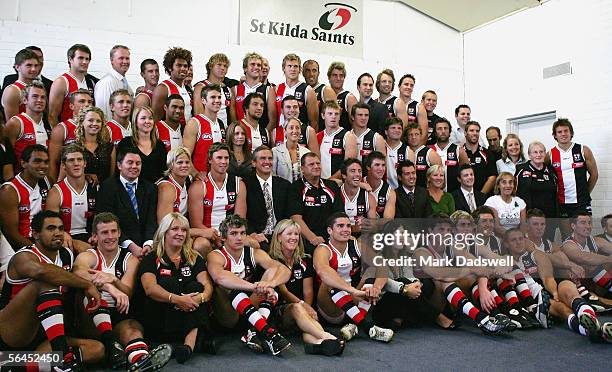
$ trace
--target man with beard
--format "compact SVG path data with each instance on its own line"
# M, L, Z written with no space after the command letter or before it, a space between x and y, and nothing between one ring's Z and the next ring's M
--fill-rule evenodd
M446 118L441 118L435 123L436 143L431 147L440 157L445 170L445 176L446 186L445 191L451 193L459 188L459 181L458 181L460 165L469 164L469 160L465 152L464 148L449 142L451 128L450 123Z

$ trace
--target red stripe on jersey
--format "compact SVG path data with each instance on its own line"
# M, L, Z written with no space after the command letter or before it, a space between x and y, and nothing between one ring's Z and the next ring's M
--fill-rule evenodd
M163 121L158 121L156 124L156 128L158 136L159 139L163 142L166 149L166 153L171 151L171 143L170 132L168 128L161 122Z
M565 184L563 178L563 173L561 165L561 155L559 150L555 147L553 147L550 152L551 154L551 163L553 166L553 168L556 172L558 180L558 187L557 191L558 199L561 204L565 204ZM555 166L556 163L559 166Z
M60 115L60 120L65 121L73 117L73 112L70 106L70 96L74 91L78 90L78 83L74 77L68 72L61 75L63 77L64 77L67 83L67 92L65 96Z
M66 178L57 184L61 197L60 212L60 216L64 224L65 231L69 234L71 229L72 211L72 193L67 184L66 183Z
M323 130L317 133L317 141L319 145L321 145L324 135L324 130Z
M237 120L242 120L245 116L244 108L243 107L243 103L246 97L246 90L243 82L236 87L236 89L235 108Z
M286 87L286 83L282 83L280 84L279 84L276 90L276 106L278 115L277 116L277 124L280 124L280 120L282 111L282 100L284 97L284 95Z
M21 134L17 139L14 146L15 155L17 159L20 159L22 153L26 147L36 144L36 134L34 122L30 118L27 114L23 113L18 115L13 118L17 118L19 122L20 121L22 129ZM43 144L46 146L47 144Z
M204 209L203 218L203 224L208 227L212 227L212 215L213 209L215 188L210 179L211 178L207 176L204 184L206 189L206 193L203 199L203 211Z

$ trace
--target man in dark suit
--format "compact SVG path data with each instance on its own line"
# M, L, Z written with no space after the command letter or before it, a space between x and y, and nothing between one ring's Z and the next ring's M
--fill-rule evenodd
M248 227L247 234L259 242L260 247L267 250L274 227L278 222L289 217L287 213L287 200L290 183L286 180L280 177L272 175L272 167L273 157L271 149L267 146L263 145L255 149L253 155L253 167L255 170L255 174L248 175L244 179L247 191L247 213Z
M455 210L462 210L470 213L484 204L487 198L481 191L474 189L474 170L470 164L465 164L459 167L459 173L457 178L460 184L460 187L452 192L455 203Z
M428 198L428 191L424 188L416 185L416 168L414 163L409 160L398 163L397 171L399 186L396 190L396 207L395 218L426 218L432 215L432 208Z
M369 117L367 127L375 131L381 135L384 135L384 123L388 116L388 110L386 106L371 98L374 91L374 78L368 73L364 73L357 79L357 87L359 94L359 102L367 104L370 108Z
M120 246L128 249L137 257L143 256L150 250L154 234L157 228L156 214L157 202L157 191L155 185L139 177L141 170L141 159L136 149L130 147L120 150L117 156L118 176L109 178L101 184L96 203L96 212L111 212L119 218L121 231Z

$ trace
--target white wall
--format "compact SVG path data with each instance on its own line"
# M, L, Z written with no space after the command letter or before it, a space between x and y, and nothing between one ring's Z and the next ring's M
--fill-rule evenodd
M587 144L593 151L598 163L600 179L592 195L595 218L612 212L612 153L609 148L612 138L612 47L612 2L603 0L552 0L540 6L511 16L471 32L464 34L466 102L472 107L472 117L485 126L496 125L504 129L508 118L557 110L557 117L568 117L574 125L576 142ZM543 80L542 68L570 61L572 66L573 74Z
M194 53L195 81L205 78L204 65L210 55L216 52L225 52L233 62L228 75L234 77L241 76L241 60L246 52L255 50L268 58L271 64L270 80L277 82L282 80L281 63L282 57L289 52L297 52L303 59L316 58L325 72L331 61L340 60L346 62L348 73L345 88L355 91L356 77L365 70L375 76L382 68L389 67L399 76L409 72L415 75L417 80L414 98L419 99L422 92L428 89L437 90L439 97L439 113L452 116L452 110L461 100L463 92L461 76L461 34L402 4L395 2L371 0L364 0L364 59L337 58L332 55L319 56L295 51L274 49L274 45L238 45L238 0L225 1L157 0L56 0L45 2L38 0L1 0L0 5L0 75L11 73L14 54L25 46L32 44L40 46L45 53L44 75L53 79L67 69L65 53L68 47L75 43L86 43L92 50L93 58L89 72L101 78L109 68L108 53L113 44L126 44L132 50L132 66L127 77L133 87L141 85L138 66L143 59L153 57L161 63L164 51L171 46L183 46ZM169 14L176 9L187 18L177 21ZM326 82L326 75L320 80Z

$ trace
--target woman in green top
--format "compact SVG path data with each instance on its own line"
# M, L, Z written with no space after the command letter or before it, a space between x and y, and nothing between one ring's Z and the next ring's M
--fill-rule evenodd
M454 200L451 194L444 191L445 183L445 172L443 166L437 164L431 166L427 171L426 175L427 179L427 189L429 194L428 199L432 207L433 213L443 213L449 215L455 211L455 205Z

